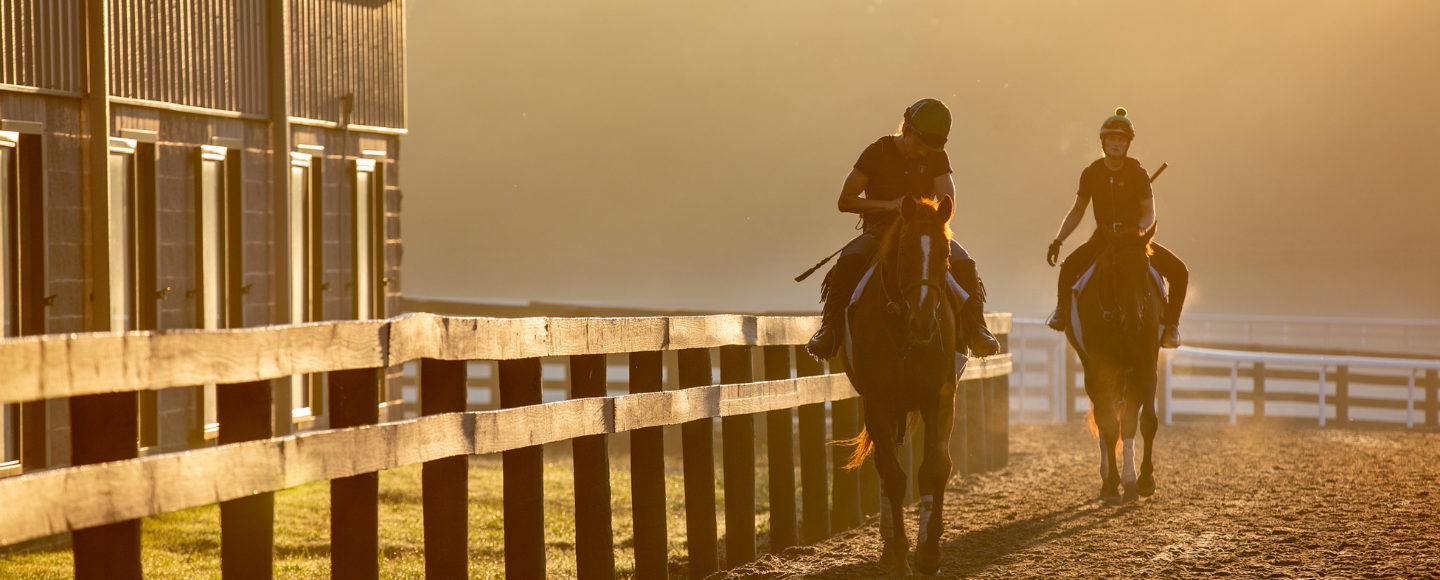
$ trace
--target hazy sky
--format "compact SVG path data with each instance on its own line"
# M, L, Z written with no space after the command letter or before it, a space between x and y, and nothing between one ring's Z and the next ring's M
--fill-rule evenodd
M1130 154L1152 170L1167 161L1172 166L1155 185L1161 241L1190 263L1192 312L1440 318L1440 3L1429 1L1215 1L1199 2L778 0L677 2L657 0L409 0L409 133L403 144L404 293L413 296L555 300L645 306L751 309L818 309L818 276L798 285L792 278L854 237L855 216L835 211L838 188L864 146L895 129L904 108L924 96L944 99L955 117L949 148L958 191L956 237L979 261L995 309L1038 316L1052 308L1055 275L1043 255L1073 197L1081 169L1100 155L1097 128L1116 106L1127 107L1139 133ZM1065 251L1089 236L1090 216Z

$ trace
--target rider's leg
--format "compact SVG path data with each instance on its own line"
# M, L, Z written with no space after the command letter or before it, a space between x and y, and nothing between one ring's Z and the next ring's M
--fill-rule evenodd
M1054 330L1063 331L1069 326L1070 318L1069 311L1070 303L1069 296L1072 287L1083 273L1094 261L1103 247L1103 241L1097 237L1092 237L1072 252L1060 265L1060 272L1057 283L1057 307L1047 323Z
M826 277L824 281L822 326L807 344L807 350L815 357L825 359L833 358L838 350L840 338L843 332L845 308L875 250L876 242L871 234L864 234L854 239L847 245Z
M950 248L949 270L958 285L970 296L959 309L956 347L958 351L962 342L968 344L971 355L979 357L990 356L999 352L999 342L989 330L984 317L983 307L985 299L985 290L976 268L976 263L958 243L951 239Z
M1163 322L1164 326L1161 342L1163 348L1177 348L1180 344L1178 325L1188 286L1188 270L1183 261L1162 245L1152 242L1151 246L1153 253L1150 261L1155 270L1168 281L1168 299Z

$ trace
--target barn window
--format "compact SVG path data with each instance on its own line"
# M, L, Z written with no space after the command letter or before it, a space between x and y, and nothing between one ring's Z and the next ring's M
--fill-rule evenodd
M195 207L198 268L197 309L198 328L213 330L225 328L226 282L228 252L226 246L229 237L227 229L225 176L226 148L218 146L201 146L200 151L200 176ZM205 439L214 439L218 432L216 400L216 384L206 384L201 389L201 426Z
M355 224L352 242L354 262L353 267L354 278L352 299L355 319L362 320L384 317L383 300L383 207L380 194L383 190L375 159L356 159L354 169L354 214Z
M288 196L288 231L290 272L290 322L299 323L323 320L321 235L320 176L320 165L312 155L304 153L291 153L291 169ZM318 376L292 376L291 406L293 420L307 420L323 412L323 379ZM309 145L308 149L319 150L319 147Z

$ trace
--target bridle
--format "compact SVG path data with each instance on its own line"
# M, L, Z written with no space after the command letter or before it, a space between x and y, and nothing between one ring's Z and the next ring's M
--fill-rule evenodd
M943 277L939 280L926 276L908 283L900 289L901 299L897 300L892 296L889 286L884 279L884 269L883 265L876 270L880 276L879 285L886 301L885 312L891 316L908 313L912 306L904 299L912 290L927 288L936 293L937 305L934 328L938 329L939 325L938 305L947 299L948 289L943 281ZM894 323L884 324L887 336L894 347L903 353L901 359L908 355L908 351L920 344L910 336L908 330L900 330L904 340L896 337L896 332L892 327ZM948 253L949 248L947 244L944 250ZM948 270L947 268L941 270L942 274ZM898 264L898 254L894 261ZM942 234L941 239L946 239Z

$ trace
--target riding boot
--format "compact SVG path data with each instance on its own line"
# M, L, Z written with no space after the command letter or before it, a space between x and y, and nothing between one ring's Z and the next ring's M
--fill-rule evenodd
M1055 310L1047 320L1046 324L1052 329L1059 332L1063 332L1068 328L1070 320L1070 306L1069 291L1074 282L1068 278L1066 270L1062 264L1057 290L1057 305Z
M1160 342L1161 347L1169 349L1178 348L1181 344L1180 335L1178 329L1178 325L1188 285L1188 273L1176 276L1170 282L1171 293L1168 297L1165 313L1165 319Z
M956 282L970 297L959 309L956 348L959 352L961 344L967 344L972 356L981 357L990 356L999 352L1000 347L998 341L989 330L984 316L983 307L985 292L983 282L979 279L975 261L966 259L955 259L950 262L950 271Z
M864 273L867 260L862 256L842 256L826 276L822 290L823 309L821 327L805 346L811 355L822 360L832 358L836 355L843 332L845 310L855 289Z
M1184 299L1184 289L1182 285L1179 291L1170 296L1165 313L1160 341L1160 347L1168 349L1178 348L1181 344L1180 334L1178 328L1181 307Z

